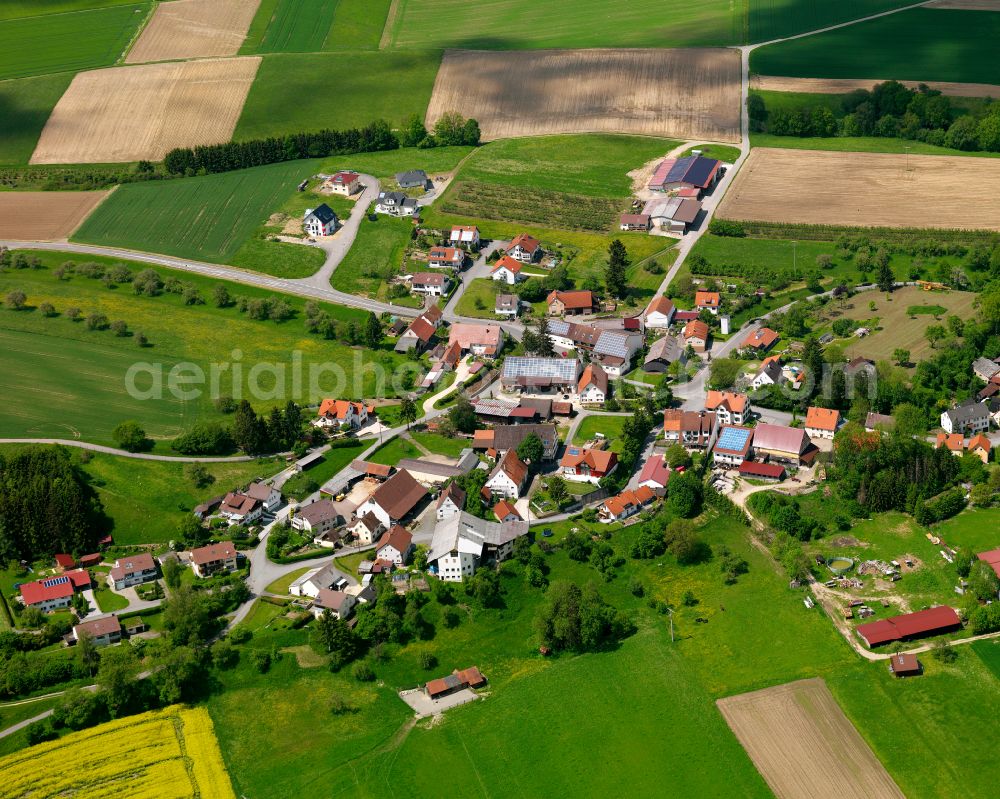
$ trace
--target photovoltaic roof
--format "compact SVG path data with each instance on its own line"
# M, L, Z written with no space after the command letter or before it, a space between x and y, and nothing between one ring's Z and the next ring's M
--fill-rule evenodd
M570 358L548 358L513 356L504 360L503 373L504 378L533 377L541 377L571 381L576 379L578 372L578 360Z
M602 355L609 355L624 358L628 357L628 337L624 334L611 331L606 331L601 334L595 347L595 352Z
M711 159L702 157L697 157L691 165L687 174L685 180L698 186L705 184L709 176L718 163L715 159Z
M735 427L726 427L722 431L717 442L717 448L739 452L743 450L752 432L751 430Z

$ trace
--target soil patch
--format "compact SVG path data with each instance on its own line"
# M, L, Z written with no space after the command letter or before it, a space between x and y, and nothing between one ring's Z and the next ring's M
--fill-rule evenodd
M193 58L231 56L238 52L261 0L173 0L158 5L151 20L125 59L130 64L157 61Z
M751 88L759 90L827 94L845 94L859 88L869 90L876 84L883 82L887 79L848 79L802 78L756 75L751 77ZM935 89L948 96L965 97L1000 97L1000 86L992 84L969 83L938 81L923 81L930 89ZM905 81L899 81L908 87L916 89L922 81Z
M85 192L0 192L0 239L34 241L48 241L68 238L83 221L110 192L106 191L89 191Z

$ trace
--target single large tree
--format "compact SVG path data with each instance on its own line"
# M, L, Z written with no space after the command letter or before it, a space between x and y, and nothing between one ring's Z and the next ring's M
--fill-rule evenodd
M609 258L605 275L605 282L608 292L614 297L620 299L625 297L628 289L626 274L626 268L628 264L628 255L625 245L618 239L614 239L609 246Z
M457 399L455 405L449 410L449 418L457 431L467 434L472 434L476 429L477 419L475 410L468 398L463 395Z
M251 455L263 453L267 448L267 432L265 423L258 416L248 401L244 399L240 403L235 413L232 434L233 439L238 448Z
M375 313L370 312L366 322L364 334L366 346L371 349L377 349L380 345L382 341L383 335L381 323Z
M409 430L410 424L417 420L418 414L416 405L410 397L402 397L400 408L400 415L403 421L405 421Z
M894 289L895 283L895 277L892 269L888 262L882 262L879 266L877 279L877 283L880 290L886 292L890 292Z

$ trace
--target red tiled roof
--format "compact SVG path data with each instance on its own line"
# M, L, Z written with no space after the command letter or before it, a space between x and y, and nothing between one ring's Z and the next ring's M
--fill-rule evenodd
M409 329L420 341L425 343L429 341L435 333L435 329L433 325L421 316L415 319L410 325Z
M960 433L947 434L942 432L937 434L935 448L940 448L943 446L954 452L962 452L964 449L964 436Z
M61 553L54 556L57 565L64 570L72 569L77 565L75 560L70 554Z
M514 274L518 274L522 270L524 265L520 262L514 259L509 256L505 255L498 260L491 270L491 273L494 273L500 269L505 268Z
M871 646L877 645L937 631L943 631L960 625L960 620L954 609L948 606L940 606L902 615L857 626L857 632Z
M695 303L697 307L715 308L719 307L721 300L719 292L700 291L696 291L695 299Z
M593 384L597 386L602 392L606 393L608 388L608 377L602 366L590 362L584 370L578 384L578 391L583 392L589 385Z
M669 467L665 461L661 456L653 455L645 462L639 477L639 484L644 483L648 481L652 481L661 486L666 486L669 479L670 473Z
M116 633L121 633L122 628L118 617L114 615L90 620L79 623L72 628L78 639L81 632L93 637L100 637Z
M230 542L220 542L191 550L191 561L197 565L202 565L216 561L232 559L236 557L236 550Z
M589 309L593 307L594 302L593 293L588 290L579 290L575 291L551 291L546 300L547 304L551 305L557 300L562 302L563 306L567 309L574 310Z
M748 398L746 395L734 392L711 390L706 393L705 410L715 411L719 406L725 406L731 413L742 413L746 408Z
M785 473L784 467L779 464L761 463L745 460L739 467L740 474L745 476L771 478L772 479L780 479Z
M526 233L521 233L514 237L511 241L507 251L509 252L519 246L527 252L532 253L540 246L540 241Z
M647 318L650 314L658 312L666 316L670 316L674 309L674 304L670 299L662 295L657 297L651 302L646 311Z
M766 349L773 345L780 337L777 332L767 327L762 327L750 334L743 342L743 346L758 349Z
M400 553L405 554L409 548L412 542L412 534L399 524L394 525L380 537L376 545L376 553L385 546L390 545Z
M819 430L830 431L836 430L840 420L840 413L836 410L810 406L807 410L807 414L805 423L805 427Z
M518 520L522 519L521 515L518 512L513 504L506 500L501 500L493 509L494 514L497 519L501 521L505 520L510 515L514 515Z
M702 340L707 341L709 334L709 328L707 324L697 319L688 322L684 329L683 334L685 339L697 337Z
M996 573L999 578L1000 576L1000 548L977 554L978 559L990 565Z
M117 560L115 565L109 572L112 578L116 580L120 580L124 579L129 575L155 569L155 562L151 554L143 552L126 558L121 558Z

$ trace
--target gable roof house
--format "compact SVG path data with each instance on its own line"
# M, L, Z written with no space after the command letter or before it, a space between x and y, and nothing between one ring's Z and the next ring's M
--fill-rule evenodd
M249 524L259 519L263 512L263 503L256 499L240 491L234 491L226 494L219 508L219 514L231 524Z
M513 294L500 293L496 295L494 311L496 315L516 318L519 314L520 310L520 300L518 296Z
M523 518L512 503L507 500L502 500L493 507L493 513L498 522L512 522L521 521Z
M461 225L456 225L451 228L449 239L451 243L461 245L466 245L474 249L479 247L480 241L480 233L477 226Z
M114 644L120 642L123 638L124 632L120 621L116 615L112 615L85 621L73 626L72 633L74 641L79 642L83 636L88 636L95 647L100 647Z
M805 429L808 435L812 438L833 439L841 421L840 412L836 410L810 406L807 410Z
M366 545L373 543L376 536L384 530L385 526L373 512L370 511L361 516L356 516L349 528L351 534L355 536L359 544Z
M589 313L593 310L594 304L593 292L586 290L564 291L553 290L547 297L548 314L554 316L560 316L568 314L576 314Z
M91 587L91 581L89 573L85 570L77 569L56 576L45 578L26 583L22 583L19 587L20 598L25 607L34 607L45 612L71 606L73 595L79 590L83 590Z
M591 363L583 371L578 384L578 395L581 403L605 403L608 391L608 375L599 364Z
M510 356L505 359L501 375L501 384L504 391L536 394L555 393L576 394L581 366L576 358L537 357L529 356Z
M367 423L369 414L373 408L360 402L326 398L322 400L316 419L311 423L315 426L325 428L335 427L357 429Z
M693 155L679 158L666 158L655 170L649 184L650 189L656 191L668 191L676 189L691 188L706 190L714 186L720 176L721 161L700 155Z
M655 341L651 346L643 362L643 371L650 373L665 373L671 364L680 360L683 354L683 348L679 340L676 336L667 335Z
M455 247L437 246L430 248L428 255L428 266L432 268L449 268L455 270L459 270L464 266L466 254L462 249Z
M439 579L451 582L460 582L473 575L478 567L491 561L500 562L511 556L514 540L528 533L528 523L524 521L494 522L484 520L463 511L436 524L428 557L428 563L433 564Z
M713 442L717 427L717 416L713 413L702 411L688 411L677 409L665 409L664 414L664 439L668 442L677 442L688 448L708 448Z
M622 520L639 512L642 508L656 500L655 492L647 486L641 486L634 491L627 489L616 496L606 499L599 509L599 517L602 522L607 523Z
M448 484L438 497L436 504L436 517L439 522L465 509L467 492L454 482Z
M620 215L620 230L625 231L648 231L650 227L650 219L649 214L624 213Z
M816 449L805 430L780 425L766 424L758 424L754 429L754 437L753 446L759 456L767 456L773 461L798 465L811 461L815 455Z
M290 584L288 592L292 595L312 598L316 598L321 590L342 587L346 581L332 562L324 566L314 568L302 575Z
M740 466L743 462L751 458L754 430L746 427L725 425L721 427L719 435L713 449L713 462L717 465L736 467Z
M776 331L766 327L762 327L749 334L742 344L743 348L750 349L760 353L766 352L779 340L780 336Z
M125 588L157 579L158 573L157 563L151 554L147 552L143 552L124 558L118 558L108 574L108 584L117 591Z
M498 453L504 453L510 450L515 450L525 438L533 434L539 437L543 444L543 460L550 460L554 459L560 443L557 426L553 423L530 423L526 424L498 425L491 430L478 430L474 432L473 449L486 450L492 449Z
M426 319L424 314L411 321L409 326L399 338L394 348L396 352L404 353L412 349L420 352L425 351L435 335L436 329L434 325Z
M673 301L661 294L650 303L645 312L645 326L648 328L668 328L672 322L675 312L675 307Z
M485 486L494 495L517 500L520 496L525 486L528 474L528 467L520 459L514 449L508 449L501 457L487 479Z
M427 495L427 490L415 480L409 472L404 469L399 471L377 489L355 512L357 517L362 517L372 511L386 528L404 519Z
M494 265L491 270L491 276L492 280L505 282L509 285L513 285L527 278L522 274L523 264L507 255L503 255Z
M395 525L384 533L377 542L375 552L378 559L389 562L398 567L405 564L414 548L412 534L400 525Z
M412 275L411 280L411 291L430 296L442 296L447 292L450 285L450 281L446 275L440 273L420 272Z
M670 472L670 468L662 456L654 454L649 457L644 464L639 476L638 485L645 486L658 493L666 489L669 480Z
M299 507L291 517L291 525L294 529L309 533L315 537L319 536L335 527L341 521L335 505L331 500L323 498Z
M505 336L503 329L499 324L480 324L456 322L449 329L449 344L458 346L463 354L469 352L481 356L496 357L502 348Z
M523 263L532 263L540 259L543 253L539 240L525 233L521 233L514 237L511 241L506 250L506 254L514 259Z
M989 382L1000 373L1000 364L985 357L979 357L972 364L974 374L985 382Z
M237 551L231 542L222 542L193 549L190 554L190 560L194 573L200 577L206 577L221 571L235 571L237 567Z
M281 506L282 498L281 491L273 486L259 481L254 481L248 486L245 493L250 497L260 502L265 512L272 512Z
M306 209L303 220L303 229L309 236L330 236L336 231L338 219L335 213L325 202L314 209Z
M331 192L339 195L350 196L357 192L361 187L359 174L352 171L339 171L325 180L323 186Z
M590 482L596 485L603 477L612 472L616 468L618 461L617 454L610 450L577 447L570 444L559 463L561 474L568 480L579 482Z
M710 332L708 325L703 321L695 319L688 322L685 326L682 334L686 345L690 345L696 352L705 352L707 348Z
M717 315L721 305L721 297L719 292L698 290L695 295L695 307L699 310L705 309L714 315Z
M318 619L327 610L336 618L342 620L349 618L357 600L354 595L341 591L324 588L319 591L314 600L312 607L312 614Z
M947 434L942 432L937 434L935 444L935 449L946 448L954 455L959 456L963 455L965 447L965 443L964 436L960 433Z
M988 437L982 434L978 434L970 439L967 448L967 452L980 458L984 464L988 463L992 449L992 443Z
M717 415L719 423L729 425L743 425L748 421L752 413L752 409L748 397L744 394L726 391L709 390L706 395L705 410L713 412Z
M396 182L400 187L405 189L416 188L422 189L427 188L430 182L427 173L421 169L403 171L395 175Z
M782 367L777 360L766 363L752 380L751 385L754 390L758 390L769 385L780 385L782 378Z
M381 191L378 196L375 206L375 212L377 213L400 217L412 217L418 213L419 207L417 200L409 197L402 192L392 191Z
M988 431L990 416L987 406L974 400L968 400L958 405L941 413L941 426L948 433L974 434Z

